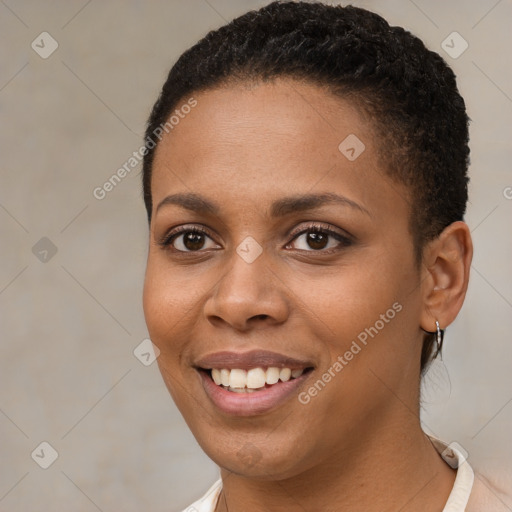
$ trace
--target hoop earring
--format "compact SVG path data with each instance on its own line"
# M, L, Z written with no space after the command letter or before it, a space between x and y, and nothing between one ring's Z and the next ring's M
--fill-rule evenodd
M441 354L443 344L444 336L444 330L440 328L440 324L437 320L435 321L436 327L436 333L435 331L437 349L434 358L438 355L440 355L442 361L442 352Z

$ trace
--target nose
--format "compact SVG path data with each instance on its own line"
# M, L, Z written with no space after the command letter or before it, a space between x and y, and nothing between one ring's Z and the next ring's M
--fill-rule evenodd
M211 295L204 304L204 313L208 321L216 327L230 327L238 331L244 332L253 329L262 329L281 324L289 317L289 301L285 293L286 287L271 268L266 260L264 253L251 263L244 261L238 254L234 253L216 286L212 290Z

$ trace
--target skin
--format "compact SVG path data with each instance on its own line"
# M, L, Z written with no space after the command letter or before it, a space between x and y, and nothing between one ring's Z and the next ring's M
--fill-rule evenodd
M351 105L317 86L282 77L270 83L229 85L195 94L198 105L160 142L155 155L152 180L153 208L143 306L151 339L161 350L158 363L167 387L202 449L222 468L223 492L216 511L350 510L355 511L441 511L453 486L455 472L441 459L421 429L419 418L420 353L425 330L434 331L436 318L444 328L454 320L464 300L472 254L471 240L466 223L455 222L425 248L421 265L416 264L409 224L410 199L406 188L386 176L372 125ZM308 390L365 329L373 325L396 302L403 307L324 388L305 405L294 396L272 412L236 418L220 412L208 398L193 364L199 357L223 350L243 352L259 348L314 362L314 369L299 391ZM330 203L272 218L271 203L282 198L314 193L336 193L360 205ZM193 211L172 203L157 207L167 195L192 192L218 204L218 213ZM158 241L179 226L199 226L209 230L197 246L183 245L183 235L164 248ZM325 247L308 243L307 230L313 223L350 237L351 244L328 237ZM349 161L337 147L351 133L365 143L365 149L355 161ZM262 255L248 264L235 250L250 235L261 245Z

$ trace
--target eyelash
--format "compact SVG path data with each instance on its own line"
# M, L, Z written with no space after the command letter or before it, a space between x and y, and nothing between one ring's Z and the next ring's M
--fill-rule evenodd
M187 226L180 226L171 232L163 236L163 238L157 243L165 249L170 249L175 239L180 235L186 233L203 234L211 238L208 230L200 226L193 226L195 227ZM200 252L198 251L184 251L174 250L177 252L182 252L180 253L189 252Z
M325 250L321 249L317 250L312 249L304 252L315 252L327 254L330 254L338 251L345 247L352 245L353 239L347 235L344 235L332 229L326 227L319 224L312 224L304 228L299 231L295 233L292 232L292 242L296 240L300 236L309 233L317 233L321 234L326 235L333 238L338 242L338 246Z
M307 250L297 249L301 252L331 254L338 251L343 247L347 247L353 244L353 240L347 236L342 235L338 232L318 224L312 224L303 229L290 235L293 239L285 246L287 247L294 241L302 235L307 234L312 232L327 235L335 239L339 242L339 246L325 250L321 249L317 250ZM203 234L213 240L208 230L200 226L180 226L171 232L163 236L158 243L164 250L171 250L176 253L184 254L189 253L199 253L204 250L192 251L183 251L172 248L173 242L181 235L185 233Z

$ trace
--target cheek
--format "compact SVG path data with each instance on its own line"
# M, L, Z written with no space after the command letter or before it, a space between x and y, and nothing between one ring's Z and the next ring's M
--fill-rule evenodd
M397 282L396 269L374 261L367 263L362 261L355 265L341 266L331 273L327 274L321 279L311 280L305 294L304 288L295 290L307 306L330 330L340 342L350 340L367 327L374 324L399 298L400 292Z
M392 380L398 379L403 368L412 361L416 361L417 346L411 341L417 328L419 305L419 287L414 290L414 284L419 279L406 253L402 256L389 252L359 258L357 263L341 266L321 280L315 280L315 287L309 287L310 293L301 293L306 309L311 311L318 327L315 331L317 342L325 343L329 356L322 371L331 370L331 374L350 376L350 389L359 388L359 392L364 394L367 386L369 368L389 374ZM333 379L336 383L330 389L337 389L343 379ZM341 357L341 362L334 370L331 365Z
M187 322L194 310L194 306L197 301L197 292L194 292L193 280L188 279L185 283L176 279L175 273L166 266L159 257L150 253L148 260L144 284L143 299L143 304L145 319L151 339L157 345L165 359L172 354L176 355L180 353L183 337L179 335L187 326Z
M180 409L186 411L189 400L187 400L188 395L182 391L187 387L183 384L191 376L185 374L182 363L187 341L186 333L190 331L190 323L194 309L194 302L197 302L197 294L189 284L176 282L176 278L159 257L151 254L148 259L143 294L143 305L145 318L150 338L160 351L157 361L159 369L165 384L171 396Z

